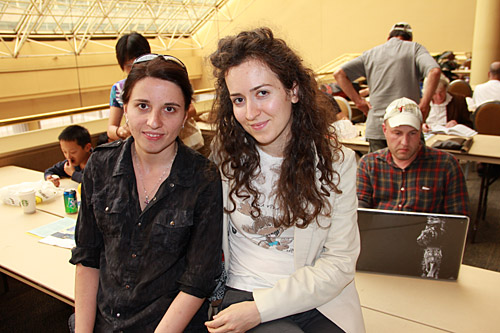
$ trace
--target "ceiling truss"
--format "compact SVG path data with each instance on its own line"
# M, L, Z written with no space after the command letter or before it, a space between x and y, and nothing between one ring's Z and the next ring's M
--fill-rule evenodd
M90 43L97 43L103 39L116 39L125 33L136 31L149 38L157 38L167 50L171 48L179 39L192 36L204 23L218 18L216 14L228 0L92 0L88 1L74 0L21 0L17 1L0 1L0 57L11 57L15 58L23 56L22 49L29 42L44 44L56 53L79 55L85 52L85 47ZM67 49L52 45L54 40L67 41Z

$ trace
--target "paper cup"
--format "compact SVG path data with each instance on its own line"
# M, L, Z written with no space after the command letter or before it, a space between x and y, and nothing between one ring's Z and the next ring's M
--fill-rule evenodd
M18 196L20 201L21 208L22 207L25 214L30 214L35 213L36 209L36 202L35 191L32 189L27 189L18 192Z

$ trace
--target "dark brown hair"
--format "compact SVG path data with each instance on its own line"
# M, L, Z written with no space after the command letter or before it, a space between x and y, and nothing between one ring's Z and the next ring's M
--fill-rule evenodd
M136 32L131 32L133 33L123 35L118 41L115 47L116 57L121 69L124 70L125 65L127 61L134 59L144 54L151 53L151 49L148 40L140 34Z
M181 89L185 103L185 110L188 109L192 99L193 91L188 75L187 71L174 61L167 61L163 59L161 55L152 60L138 63L133 65L131 70L125 82L122 98L124 104L127 104L130 98L132 90L137 82L147 77L157 78L175 83Z
M251 204L253 216L260 216L261 212L257 204L260 196L259 189L252 186L251 181L258 175L260 162L255 139L247 133L234 117L232 104L226 84L225 77L229 69L251 59L260 61L276 74L288 93L297 83L299 102L292 104L291 138L286 147L280 173L280 178L276 189L277 201L281 214L275 221L276 226L296 226L304 229L321 214L331 214L331 208L327 199L331 191L338 193L338 174L332 167L333 162L343 158L340 147L332 128L326 120L332 104L318 102L322 93L318 88L312 70L305 68L301 60L286 44L282 39L274 38L272 31L268 28L260 28L250 31L245 31L235 36L225 37L219 41L217 50L210 57L216 79L216 97L213 109L216 126L216 140L217 156L224 176L235 181L229 193L230 199L236 207L233 196L244 198L253 197ZM319 188L316 184L318 178L321 184Z

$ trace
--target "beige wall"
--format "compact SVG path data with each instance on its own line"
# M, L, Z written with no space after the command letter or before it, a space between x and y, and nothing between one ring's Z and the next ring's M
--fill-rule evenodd
M311 0L307 1L291 0L254 0L246 7L234 0L229 3L229 9L219 14L220 18L232 15L236 18L230 22L208 25L198 33L197 38L211 41L199 54L206 58L215 48L217 38L234 34L242 30L249 29L264 25L271 27L277 35L285 39L303 58L314 70L346 53L358 53L386 41L391 25L404 20L411 24L414 32L414 41L421 43L432 53L438 53L448 50L459 52L468 52L472 50L472 43L476 1L470 0L423 0L402 2L398 0L373 1L369 0L344 1L338 0ZM210 68L206 66L202 86L210 87ZM209 40L208 35L215 37Z
M77 57L73 55L36 56L38 54L61 53L60 49L68 49L67 43L62 41L46 43L55 48L51 51L47 51L47 46L32 42L28 42L22 49L21 58L0 58L0 119L29 115L99 104L108 103L110 89L113 83L125 77L117 63L114 51L115 40L101 41L97 44L90 44L85 49L85 53ZM180 49L165 51L165 46L158 40L150 40L152 52L173 54L181 58L188 68L191 80L198 81L202 74L202 67L201 58L193 54L191 40L183 39L182 43L173 46ZM8 47L13 48L12 42Z
M215 50L216 41L221 37L246 29L267 25L299 52L306 62L315 69L346 53L357 53L384 42L392 24L399 21L407 21L413 26L415 41L422 43L432 52L438 53L447 50L460 52L471 51L472 43L476 1L472 0L422 0L405 2L403 8L401 1L391 0L380 1L362 0L352 1L330 0L246 0L231 0L219 15L221 22L209 23L195 35L197 42L206 46L201 50L192 51L193 40L183 39L172 46L167 46L160 40L150 41L154 52L175 54L187 64L195 89L212 87L211 67L206 61L206 57ZM115 40L88 44L82 56L23 57L43 52L47 54L47 47L32 42L23 47L21 57L16 59L0 58L0 119L105 103L109 101L109 89L113 83L124 77L117 64L114 54ZM67 42L52 42L51 46L68 50ZM61 53L56 48L53 53ZM100 53L92 55L87 53Z

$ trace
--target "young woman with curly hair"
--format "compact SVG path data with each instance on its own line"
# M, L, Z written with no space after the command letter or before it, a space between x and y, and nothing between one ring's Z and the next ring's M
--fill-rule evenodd
M355 181L356 165L354 151L341 147L328 121L329 103L322 103L323 94L319 90L312 71L304 67L299 56L290 49L283 40L274 37L271 29L261 28L219 40L218 49L210 57L216 79L216 100L214 107L217 128L213 146L212 156L222 172L225 210L223 238L223 247L228 278L222 309L207 325L209 332L363 332L364 328L358 296L354 284L355 265L360 249L357 222L357 205Z

